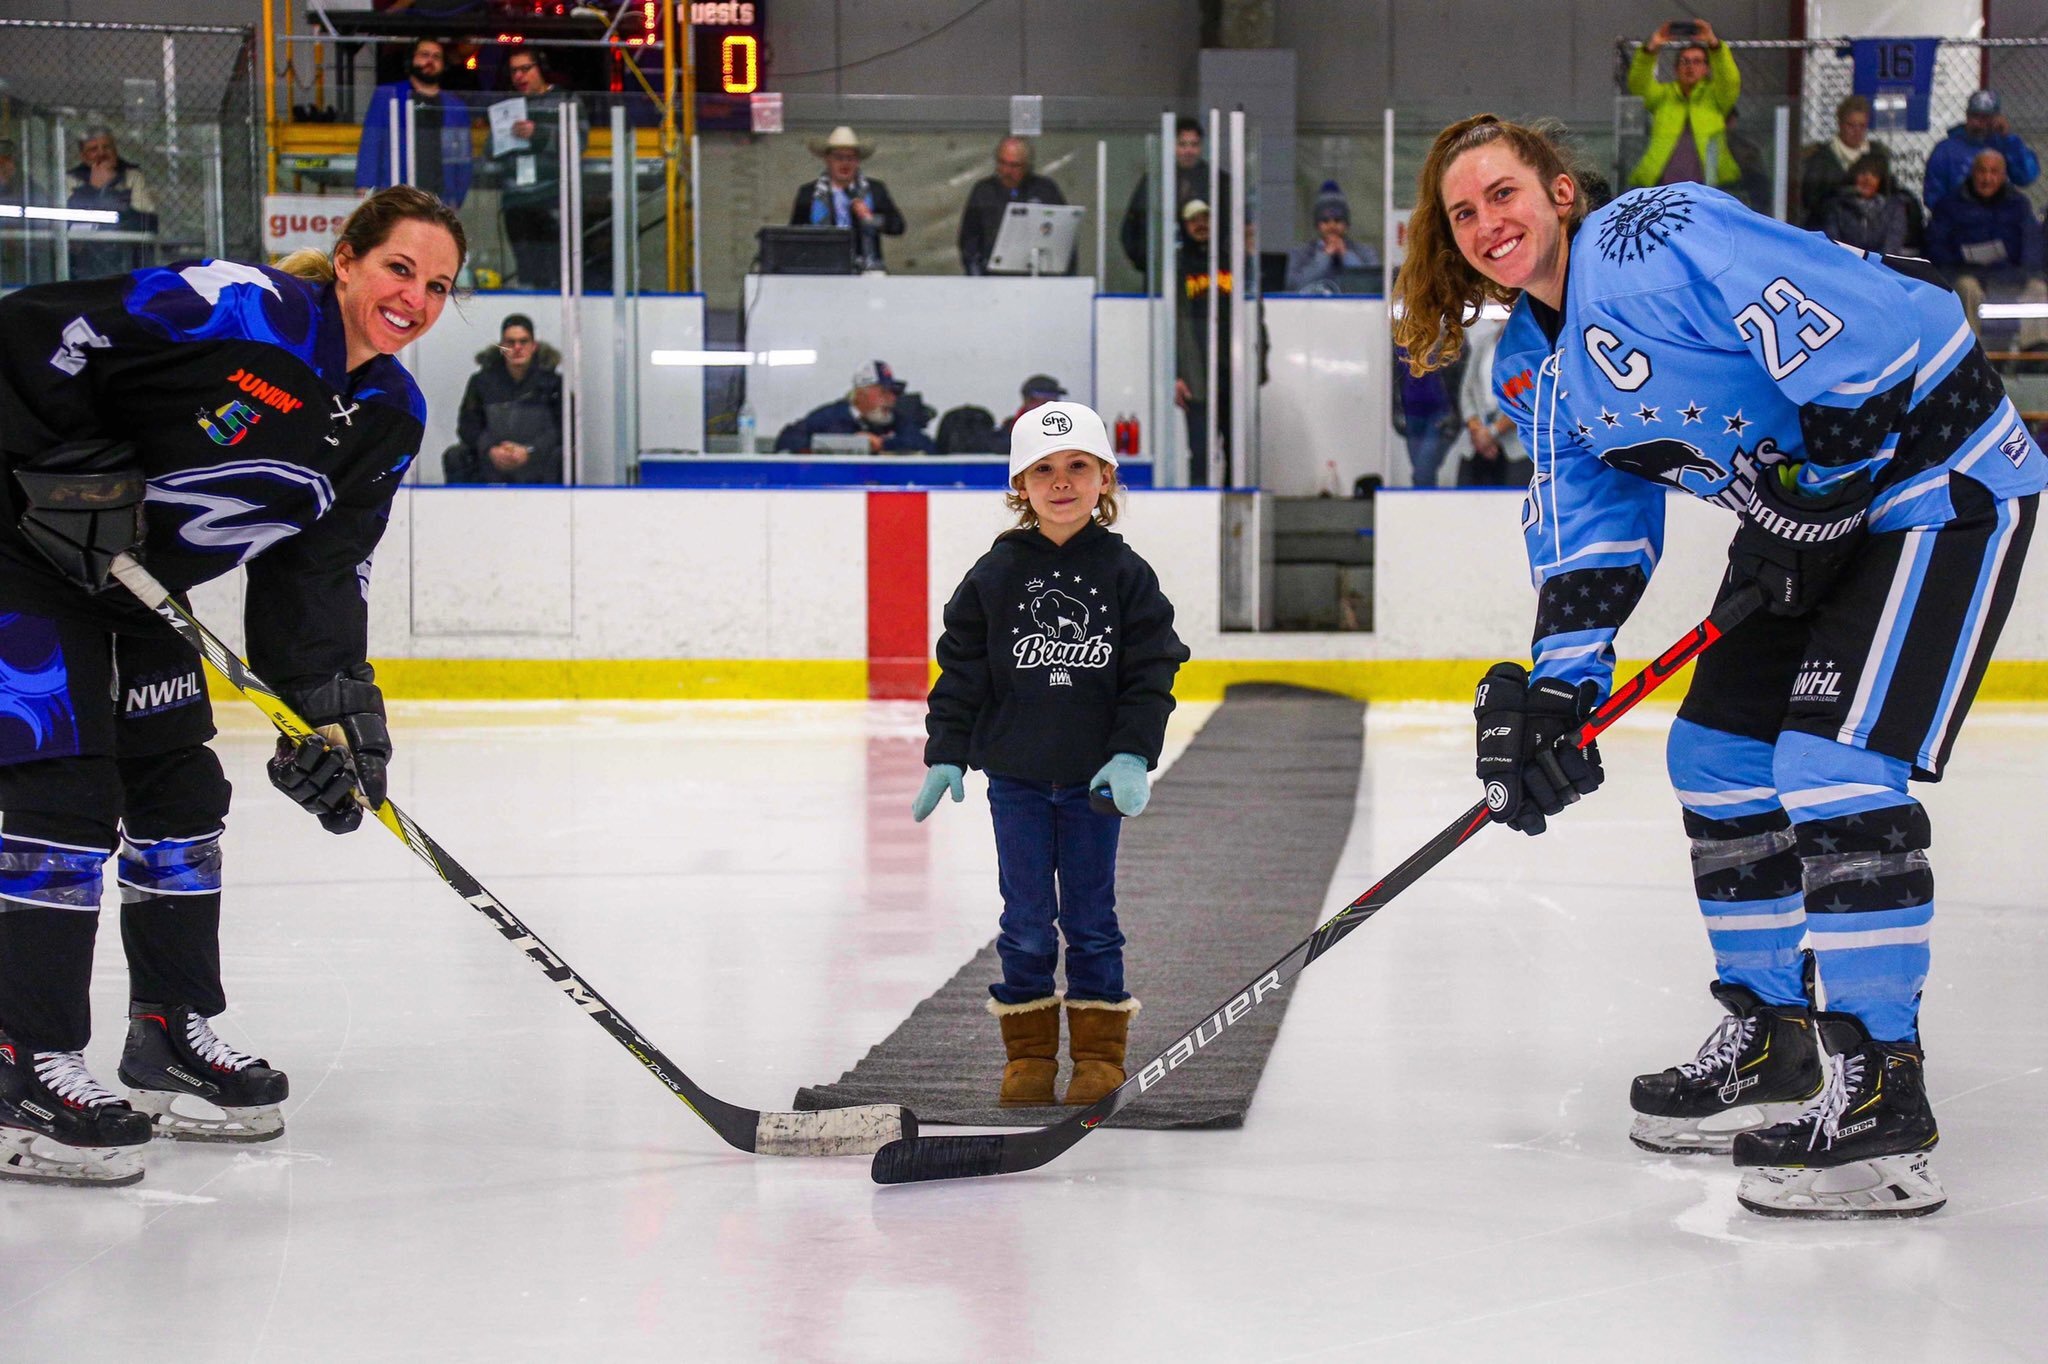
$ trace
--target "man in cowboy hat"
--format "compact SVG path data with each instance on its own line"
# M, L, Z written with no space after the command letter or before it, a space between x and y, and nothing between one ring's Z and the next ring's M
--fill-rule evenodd
M883 269L881 235L903 235L906 225L884 182L864 176L861 163L873 152L872 144L860 140L849 126L835 127L824 141L812 141L809 148L823 159L823 170L816 180L798 189L789 221L792 226L840 226L852 230L854 257L861 270Z

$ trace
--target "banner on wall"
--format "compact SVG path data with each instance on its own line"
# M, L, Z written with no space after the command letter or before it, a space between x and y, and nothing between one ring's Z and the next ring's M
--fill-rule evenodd
M1850 44L1853 92L1871 100L1871 132L1926 132L1930 130L1930 98L1940 39L1885 37L1857 39Z
M267 259L305 248L331 252L348 217L360 203L360 196L291 194L266 194L263 199L263 226L262 247Z

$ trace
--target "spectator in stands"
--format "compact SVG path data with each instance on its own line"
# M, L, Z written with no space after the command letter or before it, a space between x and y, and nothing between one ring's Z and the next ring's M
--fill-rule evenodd
M1020 405L1014 413L1002 423L996 434L994 453L1007 454L1010 450L1011 433L1015 425L1025 414L1046 403L1066 398L1067 392L1056 378L1043 374L1034 374L1025 380L1020 390Z
M1833 138L1813 143L1803 150L1798 170L1798 220L1808 229L1819 229L1838 190L1851 187L1857 162L1871 153L1889 160L1892 153L1886 144L1869 137L1871 105L1864 95L1852 94L1840 100L1835 110L1837 130Z
M469 379L458 415L458 441L443 453L444 474L448 484L560 484L562 480L562 387L557 350L537 341L531 318L515 312L503 320L499 344L477 352L477 372Z
M1335 180L1324 181L1312 207L1316 236L1290 252L1285 279L1286 292L1328 295L1378 292L1381 281L1376 277L1383 264L1372 245L1355 243L1349 236L1350 214L1348 202Z
M512 136L525 144L492 154L500 175L504 230L516 261L513 280L520 289L540 291L558 290L560 277L560 107L569 96L554 85L543 55L536 49L515 47L505 67L516 94L525 101L527 117L511 124Z
M1213 286L1209 266L1209 247L1213 219L1206 202L1191 199L1182 209L1183 240L1180 247L1180 289L1177 308L1175 401L1184 411L1191 454L1189 486L1209 486L1212 473L1217 487L1232 485L1231 417L1233 402L1231 303L1235 288L1227 251L1220 251ZM1212 466L1206 441L1207 399L1211 356L1208 344L1208 311L1212 291L1217 300L1216 381L1220 464ZM1253 300L1257 347L1255 358L1258 383L1266 383L1268 340L1263 320ZM1256 259L1249 225L1245 230L1247 264Z
M413 45L408 78L375 88L364 117L354 172L357 189L372 189L405 182L433 192L457 208L467 196L472 177L471 117L461 98L441 88L447 60L442 40L422 37ZM391 130L393 109L397 109L400 144L405 139L405 106L412 107L411 150L393 144Z
M847 396L816 408L804 417L783 427L774 445L778 452L811 453L817 435L865 436L870 453L936 453L935 445L922 429L922 403L903 401L906 386L884 361L875 360L856 370Z
M1649 144L1629 177L1629 188L1683 182L1700 182L1730 190L1741 179L1741 168L1727 150L1724 131L1727 112L1736 105L1741 81L1732 55L1705 20L1666 22L1634 55L1627 74L1627 90L1643 100L1650 121ZM1655 80L1659 51L1677 43L1673 82Z
M1193 200L1207 200L1210 193L1210 167L1203 157L1204 137L1201 123L1193 117L1180 117L1176 123L1175 146L1176 183L1175 208L1181 227L1178 241L1185 242L1186 205ZM1148 174L1142 177L1134 189L1121 225L1120 240L1124 253L1141 273L1148 266L1150 237L1148 227L1153 200ZM1227 174L1220 178L1220 199L1227 204L1230 199L1230 181Z
M1066 204L1061 188L1049 178L1035 174L1032 145L1025 138L1011 136L1000 140L995 150L995 173L974 183L962 213L958 233L958 246L963 271L969 275L983 275L1009 205L1015 203Z
M1965 122L1951 126L1945 139L1930 153L1924 176L1923 196L1930 211L1973 177L1976 155L1986 148L2000 152L2005 166L2005 178L2016 187L2032 185L2039 173L2038 157L2017 134L2013 133L2002 111L1998 94L1990 89L1979 89L1968 98Z
M1835 192L1813 225L1840 243L1899 256L1918 246L1915 219L1917 207L1911 195L1897 189L1892 179L1889 159L1872 151L1854 162L1849 182Z
M836 226L851 229L855 262L862 271L884 269L881 235L901 236L907 227L885 184L864 174L863 163L874 154L872 144L861 141L850 127L838 126L822 142L812 141L809 148L824 161L818 179L801 187L794 198L789 225Z
M1435 488L1443 461L1463 426L1458 405L1468 357L1463 352L1449 365L1416 377L1410 372L1405 349L1396 346L1391 375L1392 388L1390 412L1394 429L1405 438L1410 460L1414 488Z
M140 168L120 155L112 131L104 126L90 127L80 142L81 162L68 171L66 207L76 210L114 211L119 219L102 230L130 233L154 233L159 225L153 194ZM92 242L93 224L72 224L69 252L70 272L74 278L93 278L127 272L150 264L154 254L144 242Z
M2043 282L2043 233L2027 198L2010 184L2004 154L1989 147L1979 150L1971 163L1969 181L1935 203L1927 229L1927 258L1947 275L1961 302L1972 329L1982 338L1979 310L1988 297L2032 303L2048 303L2048 283ZM2021 350L2048 347L2048 319L2032 318L2020 322L2018 341Z
M1724 124L1724 139L1727 155L1737 167L1737 179L1724 188L1749 207L1768 216L1772 208L1772 186L1768 166L1768 158L1761 145L1739 128L1739 107L1731 106L1727 112Z
M17 143L10 139L0 139L0 203L19 209L27 206L31 202L25 178L20 168ZM28 243L25 237L11 233L0 234L0 288L21 286L28 283ZM12 228L21 225L17 222L6 225Z
M1492 380L1492 363L1505 323L1482 316L1467 327L1458 400L1464 419L1469 449L1459 463L1456 481L1458 487L1523 486L1529 482L1534 468L1523 452L1513 417L1501 411Z

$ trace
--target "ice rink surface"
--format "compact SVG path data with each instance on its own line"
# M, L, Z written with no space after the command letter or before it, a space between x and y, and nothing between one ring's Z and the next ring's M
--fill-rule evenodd
M970 1182L878 1189L864 1159L776 1160L734 1153L382 830L333 839L263 783L267 739L246 706L222 703L223 754L240 794L229 824L224 1037L291 1072L286 1137L255 1148L152 1145L145 1182L123 1191L0 1186L0 1360L1248 1360L2028 1360L2048 1338L2048 931L2040 884L2048 712L1985 707L1971 720L1946 783L1920 790L1934 817L1939 929L1924 1021L1949 1207L1921 1222L1864 1225L1765 1222L1738 1209L1729 1166L1642 1154L1626 1141L1629 1076L1688 1058L1717 1019L1677 810L1661 775L1666 710L1634 716L1604 742L1609 785L1537 841L1489 829L1305 974L1245 1128L1226 1132L1101 1131L1039 1172ZM715 1095L756 1108L785 1108L799 1084L833 1079L995 932L993 849L981 783L919 827L906 814L920 775L920 706L762 704L398 707L393 796L650 1039ZM1360 893L1472 801L1469 714L1453 705L1372 708L1356 821L1325 913ZM95 978L94 1070L113 1081L126 981L110 913ZM1177 748L1212 709L1185 705L1173 721Z

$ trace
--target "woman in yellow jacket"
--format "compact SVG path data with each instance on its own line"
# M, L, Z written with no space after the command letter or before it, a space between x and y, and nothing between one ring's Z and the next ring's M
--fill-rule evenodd
M1650 120L1649 145L1629 177L1629 188L1680 182L1700 182L1728 189L1740 179L1741 173L1725 142L1725 119L1740 94L1740 77L1732 55L1705 20L1667 22L1634 54L1627 76L1627 91L1643 100ZM1682 44L1674 64L1675 81L1665 82L1654 79L1659 51L1670 42Z

